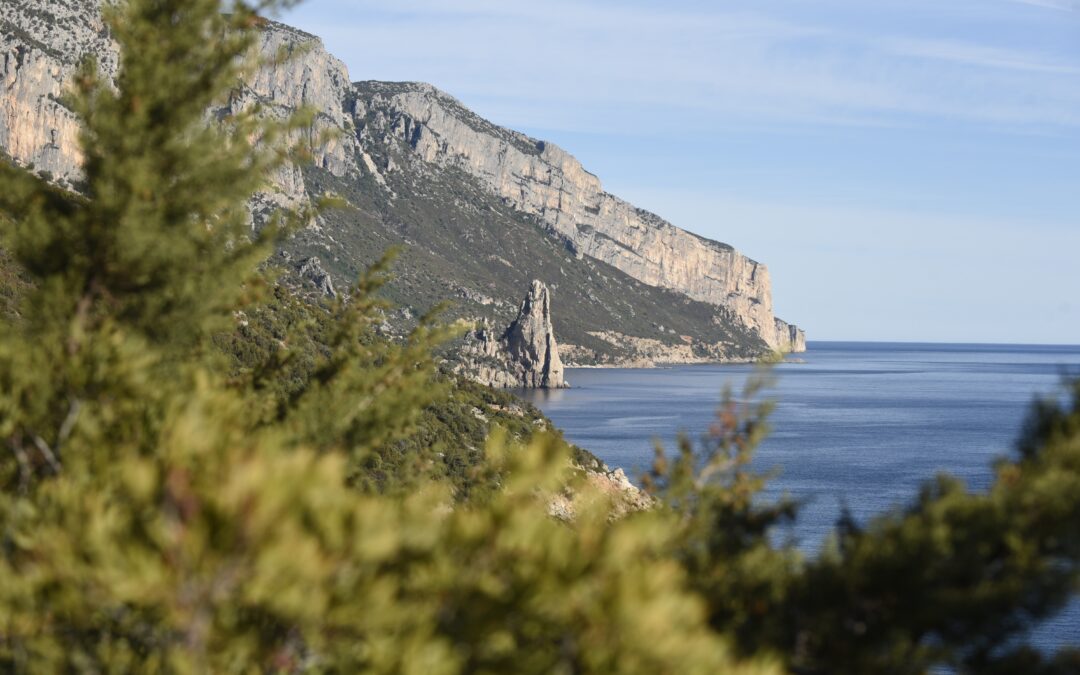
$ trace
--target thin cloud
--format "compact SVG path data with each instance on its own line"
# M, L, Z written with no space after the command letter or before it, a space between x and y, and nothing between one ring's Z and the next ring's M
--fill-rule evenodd
M848 124L880 126L904 125L935 117L988 125L1023 127L1080 127L1079 63L992 44L956 39L880 35L883 26L862 26L844 15L841 21L825 12L800 14L787 5L765 2L755 11L731 11L721 8L651 7L574 2L459 1L401 0L390 8L370 0L320 2L328 20L303 26L324 37L332 50L351 64L356 78L426 80L477 106L480 112L505 125L592 131L618 125L634 126L663 112L678 112L689 130L717 124ZM858 17L858 12L840 2L832 9ZM922 23L907 28L923 31Z
M1080 1L1074 0L1014 0L1012 1L1021 4L1063 11L1080 12Z
M910 39L893 39L884 41L883 46L897 55L931 59L984 68L1022 71L1026 72L1068 75L1080 75L1080 66L1041 58L1024 52L955 41Z
M312 0L284 19L325 38L329 50L349 64L354 79L421 80L437 85L489 119L560 143L604 179L607 188L698 233L728 242L771 265L778 309L789 318L831 326L835 337L905 336L915 315L939 337L1058 340L1077 333L1078 317L1052 324L1049 303L1060 303L1062 289L1076 289L1078 269L1068 258L1080 245L1075 219L1076 154L1080 140L1080 64L1073 13L1080 0L883 0L869 4L859 0L760 0L753 5L676 0L665 4L608 0L397 0ZM1004 334L1000 308L1014 312ZM686 193L658 194L671 185Z

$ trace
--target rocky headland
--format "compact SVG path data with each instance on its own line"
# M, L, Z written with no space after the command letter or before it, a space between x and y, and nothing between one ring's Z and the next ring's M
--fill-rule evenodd
M529 286L529 315L514 334L492 336L509 363L522 364L513 374L516 386L562 386L556 333L567 365L638 365L751 360L773 350L804 351L805 334L774 315L769 269L727 245L694 235L605 191L600 180L560 147L495 125L429 84L352 81L344 64L327 52L316 36L268 21L258 46L264 54L294 53L294 58L265 65L243 81L214 114L236 112L257 104L269 114L284 116L304 106L317 111L313 124L293 139L314 146L311 166L289 166L272 177L273 188L253 201L253 227L273 208L295 206L331 192L343 200L344 208L321 214L283 246L283 256L299 281L318 295L334 296L389 247L404 247L388 296L415 316L448 297L456 303L451 316L502 326L520 321L520 290ZM99 0L6 0L0 25L0 149L10 159L63 186L77 190L80 174L79 121L64 101L80 61L92 55L108 78L119 68L115 47L101 21ZM559 297L558 322L550 329L550 295Z

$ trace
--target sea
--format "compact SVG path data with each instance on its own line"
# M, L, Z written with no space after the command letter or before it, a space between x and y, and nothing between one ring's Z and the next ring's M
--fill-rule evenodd
M912 502L921 484L942 471L963 480L971 490L985 490L993 480L993 461L1012 452L1029 407L1038 396L1065 399L1064 380L1080 374L1080 346L830 342L809 342L808 351L773 367L768 375L775 382L763 395L776 403L770 419L771 433L757 451L754 469L775 473L762 499L787 495L802 503L797 521L772 533L777 541L791 541L811 557L816 554L845 508L858 522ZM571 389L523 392L561 428L569 441L591 451L612 468L623 468L633 481L651 465L657 441L673 452L680 432L699 439L711 423L726 386L738 396L749 378L762 376L759 368L749 365L694 365L647 369L578 368L566 371ZM1062 645L1080 646L1080 602L1073 602L1062 614L1032 629L1031 642L1047 651Z

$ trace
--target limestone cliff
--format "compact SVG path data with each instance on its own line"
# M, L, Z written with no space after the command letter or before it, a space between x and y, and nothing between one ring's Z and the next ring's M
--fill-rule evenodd
M797 327L789 324L780 319L776 319L777 345L778 350L784 352L805 352L807 349L805 332Z
M695 236L604 191L598 178L562 149L489 123L431 85L350 81L348 70L314 36L271 22L259 39L263 55L293 52L296 58L263 66L243 84L218 113L233 112L258 103L270 115L284 115L303 105L318 111L314 125L296 136L316 148L313 168L287 167L271 177L275 188L252 206L294 205L330 190L346 198L348 209L321 217L285 245L298 261L319 259L318 269L297 270L329 295L334 287L343 288L388 246L405 245L394 299L421 311L449 295L461 298L460 316L484 316L502 326L509 320L522 285L539 276L560 293L560 335L584 362L608 363L675 360L743 360L769 349L805 349L803 332L774 317L768 268L723 244ZM114 76L118 68L116 49L99 17L99 0L3 0L0 32L0 151L67 186L79 179L78 121L63 103L77 65L85 56L95 56L104 75Z
M351 88L348 71L343 63L328 53L316 37L280 24L272 23L260 34L259 53L266 56L286 54L291 56L260 67L239 88L218 113L222 114L237 113L258 104L269 115L285 118L300 108L309 108L315 112L314 124L302 132L295 132L290 140L311 149L314 164L339 177L355 171L355 158L359 153L358 141L351 127L351 118L344 108ZM308 191L301 168L286 165L271 178L276 190L266 196L270 201L289 206L299 205L306 200Z
M117 72L116 50L107 33L99 13L87 11L85 0L3 0L3 10L0 14L0 148L21 164L52 175L60 183L77 181L81 156L78 145L79 123L75 116L62 102L78 67L84 58L94 55L103 74L109 78Z
M577 159L558 147L493 125L472 113L459 102L427 84L364 82L357 87L389 115L392 132L404 139L425 162L451 165L464 169L518 209L541 218L579 254L601 260L647 284L673 289L699 300L728 307L774 349L787 349L800 342L790 339L788 326L773 316L771 284L767 267L742 255L729 246L689 233L604 191L598 177L586 171Z
M0 23L0 147L18 163L52 175L60 184L74 184L79 180L81 157L78 145L79 123L64 101L80 63L87 57L95 58L104 77L114 78L119 68L117 47L108 35L94 0L4 0L5 14ZM303 106L317 111L313 126L292 139L312 147L314 163L342 177L351 169L358 150L358 139L350 131L352 122L344 107L352 87L345 65L327 53L318 38L280 24L270 23L260 36L258 53L267 56L296 53L291 59L276 59L257 69L214 114L236 113L258 104L270 115L284 116ZM285 167L272 177L275 190L266 196L273 202L294 206L304 201L306 191L302 173L297 167Z

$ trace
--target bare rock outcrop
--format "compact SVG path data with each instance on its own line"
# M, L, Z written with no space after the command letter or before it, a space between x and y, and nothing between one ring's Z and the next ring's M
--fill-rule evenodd
M108 35L99 12L88 12L85 0L4 0L0 18L0 146L6 154L24 166L33 166L36 171L49 174L59 183L78 181L82 157L78 142L80 124L74 113L63 103L80 63L88 56L94 56L103 75L112 78L117 72L116 47Z
M0 21L0 148L19 164L50 174L58 183L77 183L81 175L82 154L79 145L80 122L65 103L81 62L93 56L106 80L115 78L119 69L118 47L110 37L100 14L101 0L4 0ZM346 66L327 52L318 38L281 24L269 21L259 37L260 55L296 54L292 59L272 59L255 71L213 115L222 116L260 106L267 115L283 118L305 105L317 112L312 126L294 133L293 142L309 141L315 164L340 177L356 169L353 157L361 153L355 133L340 133L352 129L351 115L344 109L352 88ZM303 175L296 166L284 166L271 178L275 189L264 197L273 203L295 206L307 199Z
M807 349L805 332L796 326L787 323L780 319L776 319L776 324L777 342L776 347L777 351L794 353L799 352L805 352Z
M323 268L319 257L312 257L303 261L299 269L299 275L313 284L318 291L327 297L332 298L337 298L337 293L331 277Z
M508 329L504 338L511 361L518 368L523 386L531 388L562 388L566 386L563 364L560 359L551 319L550 291L540 280L532 280L529 292L523 301L517 318Z
M609 517L614 520L637 512L646 511L655 507L657 501L647 493L631 483L622 469L611 470L606 466L595 469L586 469L584 475L591 492L584 493L565 490L550 497L548 501L548 513L552 517L565 522L573 522L577 514L582 498L601 496L609 501Z
M519 309L517 317L498 339L485 321L468 337L463 352L463 361L457 369L463 374L486 385L505 388L565 388L569 386L565 379L564 367L560 357L552 323L550 291L543 282L534 279Z

